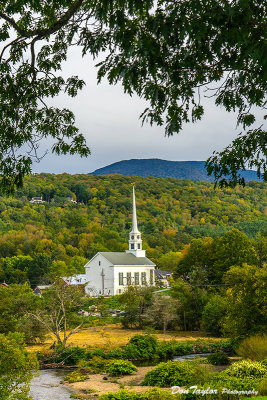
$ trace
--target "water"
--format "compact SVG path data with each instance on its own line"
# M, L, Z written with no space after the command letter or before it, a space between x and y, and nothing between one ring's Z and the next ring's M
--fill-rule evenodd
M69 371L50 369L46 370L42 370L39 372L39 376L33 378L31 382L31 386L30 393L31 397L35 400L69 400L71 399L70 395L72 392L70 388L60 383L64 377Z
M172 361L177 361L192 360L200 358L206 358L210 353L201 353L199 354L193 354L178 356L174 356L172 359ZM154 360L135 360L133 361L134 365L138 367L155 366L160 362L165 362L169 360L164 360L156 359Z
M74 392L69 387L62 384L61 382L66 374L67 375L70 371L62 370L58 369L49 369L47 370L41 370L38 376L33 378L31 382L31 388L30 393L31 397L35 400L71 400L70 394ZM202 358L206 357L211 353L204 353L200 354L193 354L173 357L173 361L191 360L195 358ZM158 361L141 361L134 364L141 366L147 366L156 365Z
M177 356L173 357L172 361L180 361L189 360L193 360L197 358L204 358L211 354L212 353L201 353L199 354L192 354L180 356Z
M136 367L140 367L155 366L160 362L162 362L162 360L158 360L159 359L155 360L133 360L132 362Z

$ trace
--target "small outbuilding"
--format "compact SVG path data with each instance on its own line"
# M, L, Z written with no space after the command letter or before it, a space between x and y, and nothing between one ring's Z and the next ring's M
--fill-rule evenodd
M170 279L172 278L173 272L171 271L164 271L160 269L155 269L155 277L156 281L159 285L159 286L168 288L169 286L170 288Z

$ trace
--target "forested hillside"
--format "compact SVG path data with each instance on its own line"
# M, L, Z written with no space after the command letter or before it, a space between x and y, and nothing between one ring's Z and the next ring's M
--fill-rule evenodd
M267 197L266 184L258 182L249 182L245 188L214 190L212 183L195 182L184 180L157 178L126 177L118 175L109 176L41 174L28 177L23 188L16 192L13 198L0 197L0 210L1 214L0 225L0 256L1 260L0 279L9 282L22 282L30 278L32 285L44 282L50 277L84 271L83 264L98 251L124 251L128 245L128 234L131 226L132 188L131 183L135 183L139 228L143 235L143 241L148 256L163 268L171 268L194 238L223 236L229 229L236 228L245 233L250 240L260 238L259 234L267 231ZM43 196L44 204L32 204L28 201L35 196ZM78 204L72 204L68 197L75 199Z

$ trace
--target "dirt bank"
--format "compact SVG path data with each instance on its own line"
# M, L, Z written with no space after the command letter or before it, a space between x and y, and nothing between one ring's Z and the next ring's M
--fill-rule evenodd
M85 391L92 390L96 394L101 395L109 392L113 392L117 391L121 389L126 389L130 391L144 392L151 387L141 386L141 383L148 372L155 368L155 366L151 366L149 367L139 367L137 372L127 376L112 378L105 374L94 374L90 375L90 379L83 382L76 382L68 385L78 393L84 393Z

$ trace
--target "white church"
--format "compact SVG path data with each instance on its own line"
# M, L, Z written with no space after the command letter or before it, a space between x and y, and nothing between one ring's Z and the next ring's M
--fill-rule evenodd
M138 229L137 222L135 195L134 186L133 188L133 202L132 225L132 229L129 235L129 249L124 252L98 252L85 266L87 284L86 289L87 294L94 296L113 295L122 294L128 285L135 285L142 286L155 284L155 265L151 260L146 257L145 250L142 249L142 243L141 234Z

